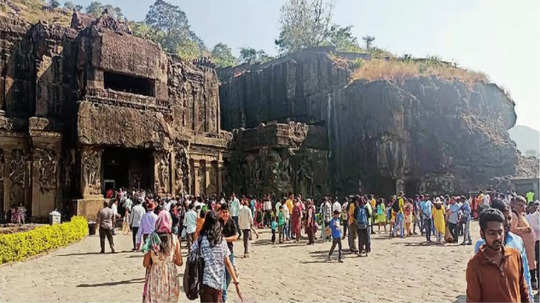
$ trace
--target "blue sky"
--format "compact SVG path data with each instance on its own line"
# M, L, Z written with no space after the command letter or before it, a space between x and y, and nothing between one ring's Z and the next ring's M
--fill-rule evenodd
M374 44L399 55L406 53L419 57L434 55L457 62L461 66L486 73L492 81L508 90L516 103L519 124L527 125L540 130L540 0L460 0L446 1L424 0L335 0L335 23L342 25L353 25L353 32L359 37L369 34L376 37ZM250 46L273 54L277 52L273 42L279 31L279 10L285 0L168 0L186 12L193 29L205 42L209 48L222 41L230 46L237 55L240 48ZM153 0L104 0L100 2L121 7L129 20L142 20ZM87 6L90 0L74 0L78 4Z

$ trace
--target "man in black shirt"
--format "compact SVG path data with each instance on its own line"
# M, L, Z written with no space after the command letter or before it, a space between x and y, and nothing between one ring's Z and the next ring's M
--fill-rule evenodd
M234 265L234 257L233 242L237 240L239 236L239 229L234 220L232 220L229 212L229 208L227 203L223 203L220 208L219 213L220 222L222 226L223 232L222 230L224 240L225 240L230 251L230 255L229 257L232 264ZM229 275L228 271L225 271L226 286L222 293L222 301L226 303L227 294L227 290L231 280L231 276Z

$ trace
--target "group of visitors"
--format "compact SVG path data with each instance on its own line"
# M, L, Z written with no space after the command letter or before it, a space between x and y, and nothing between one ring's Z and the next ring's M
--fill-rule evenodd
M4 213L5 212L0 212L0 222L10 223L15 224L25 224L26 222L27 212L27 208L21 203L17 204L19 205L14 204Z
M524 199L513 196L482 193L468 197L417 195L413 198L407 198L402 192L387 200L370 195L357 195L345 197L342 204L336 198L324 197L317 206L313 200L292 194L279 200L267 195L260 199L253 197L231 195L230 199L212 197L208 199L186 196L161 198L141 192L129 193L119 190L99 214L101 247L103 253L105 237L109 238L113 252L112 232L108 232L109 226L115 226L115 221L121 217L113 208L119 209L132 232L133 240L133 249L145 252L145 265L148 269L143 297L145 302L154 302L164 292L156 290L167 288L169 296L178 296L179 284L174 264L181 266L180 243L185 240L188 253L199 253L205 260L200 296L202 302L224 302L227 298L227 290L232 280L238 286L237 270L235 266L234 243L242 238L245 259L250 257L249 244L253 232L258 237L257 228L268 227L272 234L271 242L276 245L289 241L298 242L306 238L308 246L314 244L316 238L332 242L327 258L329 262L337 247L338 262L343 262L342 240L347 238L349 252L361 256L367 256L371 251L371 234L385 232L391 237L406 237L418 234L425 235L427 243L431 243L431 235L436 236L436 243L456 243L458 237L463 236L462 245L471 245L470 224L475 217L479 217L483 235L489 220L493 219L493 209L499 208L501 213L512 214L504 217L509 243L522 239L518 246L524 281L528 288L527 296L532 296L532 287L537 288L538 274L537 256L539 227L530 222L540 222L540 211L536 202L526 205ZM481 216L487 208L492 215ZM476 251L480 251L483 243L476 244ZM483 295L471 293L471 298ZM468 284L470 278L468 269Z

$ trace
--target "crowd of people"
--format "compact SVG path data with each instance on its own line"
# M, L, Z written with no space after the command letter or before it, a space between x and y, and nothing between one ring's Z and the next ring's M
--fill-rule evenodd
M424 235L428 244L458 243L458 239L462 237L461 245L472 245L470 230L471 221L479 217L482 234L487 225L484 221L494 219L493 209L510 212L511 216L505 218L506 235L522 239L519 251L524 281L529 290L526 294L532 298L532 289L538 287L538 244L540 213L538 202L528 203L524 198L509 194L481 193L467 196L444 196L418 195L408 198L402 193L386 199L372 195L353 195L344 197L342 204L337 198L324 197L319 203L294 194L278 199L268 194L261 198L246 196L214 197L208 198L184 196L176 197L159 197L143 191L125 191L121 189L109 195L111 199L98 214L102 254L105 247L105 236L109 239L111 249L114 253L113 233L116 221L122 219L124 232L132 231L133 249L145 252L145 264L147 271L143 302L155 302L165 288L168 295L178 298L179 284L174 264L181 265L180 243L185 242L188 254L195 250L204 257L204 271L200 293L201 302L225 302L231 280L238 286L238 279L233 246L237 240L242 239L244 259L250 256L249 245L253 234L258 238L257 229L268 228L272 232L271 243L275 245L291 241L298 242L305 239L307 245L313 245L317 238L324 242L332 241L326 261L330 261L337 246L338 262L343 262L342 240L347 239L348 252L361 256L368 256L372 249L371 235L379 233L392 237L409 237L415 235ZM475 251L485 251L483 243L477 242ZM490 214L482 220L482 215L487 209ZM490 242L486 236L484 240L489 248ZM484 294L471 294L472 299ZM467 270L467 281L472 280Z

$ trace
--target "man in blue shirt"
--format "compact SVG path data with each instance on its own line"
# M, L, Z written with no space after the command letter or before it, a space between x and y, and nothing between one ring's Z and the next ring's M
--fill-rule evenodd
M448 209L449 213L448 218L448 226L449 230L452 235L453 239L453 242L458 242L458 227L459 215L461 207L453 198L449 200L449 205Z
M326 261L330 261L331 255L332 255L336 245L338 246L338 262L342 263L343 262L342 257L342 245L341 240L340 217L340 213L338 210L334 210L333 214L333 218L330 220L329 225L331 232L332 239L333 239L331 248L329 254Z
M426 200L421 202L420 204L421 212L423 217L424 223L425 233L427 242L430 243L432 242L430 238L431 237L432 217L432 207L433 207L432 203L429 198L429 196L426 196Z
M498 199L491 201L491 207L497 209L502 212L505 218L505 246L513 248L519 251L521 255L523 268L523 274L529 290L529 297L534 298L532 290L531 279L529 270L528 261L524 245L522 238L510 232L512 217L511 213L510 206ZM475 249L475 253L477 253L482 245L485 244L485 240L481 239L476 242Z

